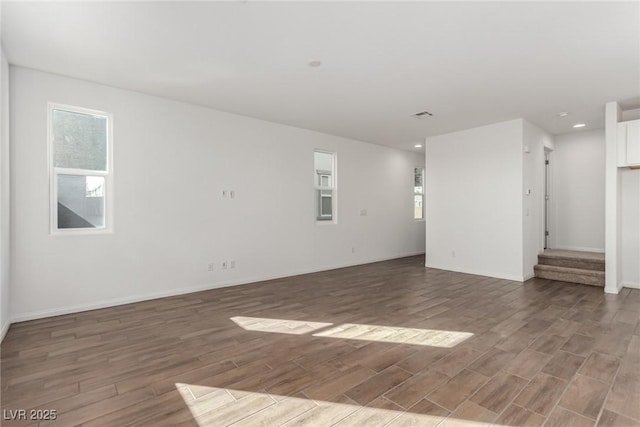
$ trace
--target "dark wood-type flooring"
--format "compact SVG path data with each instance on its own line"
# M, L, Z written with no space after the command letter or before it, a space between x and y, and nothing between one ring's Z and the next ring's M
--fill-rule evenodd
M11 327L1 347L2 426L37 425L37 420L8 420L24 408L27 416L48 416L55 409L56 421L40 420L40 426L155 426L170 425L203 426L305 425L424 426L640 426L640 291L625 289L618 295L605 295L601 288L535 279L522 283L423 268L423 257L414 257L185 295L15 324Z

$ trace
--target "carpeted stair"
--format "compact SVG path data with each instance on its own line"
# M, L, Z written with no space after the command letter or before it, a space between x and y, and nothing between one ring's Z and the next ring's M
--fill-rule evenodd
M604 287L605 281L605 260L604 253L546 249L542 254L538 255L538 265L534 266L535 276L539 278Z

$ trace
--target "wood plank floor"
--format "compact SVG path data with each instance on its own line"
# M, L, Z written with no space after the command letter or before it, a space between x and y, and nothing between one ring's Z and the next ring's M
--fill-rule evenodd
M534 279L522 284L509 281L423 268L423 257L414 257L180 296L12 325L1 347L1 402L4 426L52 425L67 426L189 426L262 425L471 426L492 425L525 426L640 426L640 291L624 289L619 295L605 295L600 288ZM56 420L32 419L45 417L55 410Z

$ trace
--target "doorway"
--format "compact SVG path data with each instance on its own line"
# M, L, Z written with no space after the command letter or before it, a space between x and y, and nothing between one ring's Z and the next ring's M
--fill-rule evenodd
M545 147L544 156L544 224L543 229L544 237L544 249L549 249L550 221L551 212L550 201L551 173L550 160L550 151Z

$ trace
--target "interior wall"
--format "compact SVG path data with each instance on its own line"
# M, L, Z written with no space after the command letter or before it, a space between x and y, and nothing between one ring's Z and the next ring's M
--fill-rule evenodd
M628 121L640 119L640 108L637 108L633 109L625 110L621 111L621 121Z
M426 265L429 267L523 281L523 204L522 200L523 172L523 120L519 119L434 137L426 139L425 197L426 215Z
M605 134L603 129L584 131L556 136L552 167L553 175L553 216L555 236L553 240L556 248L565 249L603 252L605 247Z
M523 275L525 280L534 277L534 267L537 263L539 254L544 250L544 202L545 190L544 186L545 180L545 148L554 149L554 137L539 127L523 119L523 186L522 190L523 210Z
M12 182L14 194L12 231L14 235L12 312L15 321L180 293L410 255L424 252L424 222L413 220L413 167L425 165L422 155L244 117L82 81L11 66ZM114 113L114 234L52 237L49 233L49 183L47 160L47 102L66 104ZM338 224L316 224L314 206L314 148L338 153ZM222 197L222 190L235 190L235 198ZM235 268L222 269L222 261L235 261Z
M9 130L9 66L0 46L0 144L0 342L6 333L10 324L10 218L10 153Z
M622 216L621 221L622 233L622 279L624 287L636 288L640 288L640 170L632 170L624 168L621 171L621 183L622 191L621 204Z

